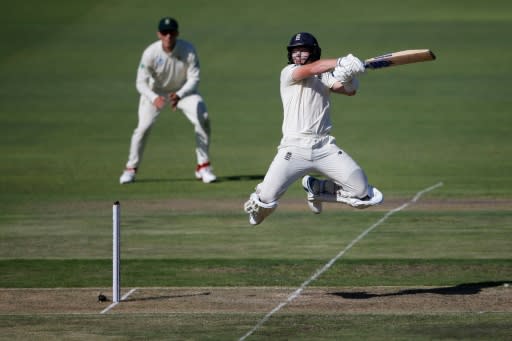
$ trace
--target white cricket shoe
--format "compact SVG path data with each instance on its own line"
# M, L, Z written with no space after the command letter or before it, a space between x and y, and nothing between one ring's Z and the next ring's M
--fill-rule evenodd
M368 193L366 197L361 199L357 198L349 197L344 197L340 190L337 193L337 201L345 203L353 207L360 209L364 209L373 206L381 204L383 201L383 195L381 191L371 185L368 185Z
M214 182L218 179L217 178L213 172L209 162L198 165L197 165L195 173L195 175L198 180L202 180L203 183L210 183Z
M135 181L135 179L136 169L132 168L128 168L124 170L120 178L120 184L125 184L130 183Z
M302 185L304 189L307 193L307 202L308 206L313 213L318 214L322 213L322 202L317 199L321 191L321 181L313 177L307 175L302 178Z

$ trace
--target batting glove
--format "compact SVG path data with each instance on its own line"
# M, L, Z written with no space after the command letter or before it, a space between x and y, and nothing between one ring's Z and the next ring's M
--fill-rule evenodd
M363 62L359 59L351 54L346 55L348 56L338 58L337 61L336 66L333 72L334 77L342 83L350 81L352 77L361 74L365 72L365 68Z
M351 78L350 72L345 67L341 66L336 66L333 72L332 73L335 79L342 83L349 82Z

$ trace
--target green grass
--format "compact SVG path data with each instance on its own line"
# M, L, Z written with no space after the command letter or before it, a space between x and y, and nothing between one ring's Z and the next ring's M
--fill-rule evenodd
M314 315L284 314L270 321L265 331L259 331L251 336L249 340L340 340L399 340L403 341L412 340L508 340L512 332L511 325L498 314L475 314L434 315L399 315L395 316L377 315ZM105 316L71 316L66 318L61 328L54 328L63 322L61 315L0 317L0 321L5 325L2 339L21 340L39 335L48 340L56 340L69 338L95 340L114 338L125 340L151 339L160 340L235 340L237 335L242 335L252 327L254 316L242 316L228 313L215 315L201 314L192 316L185 314L152 314L151 319L144 314L136 314Z
M449 4L414 1L410 10L391 12L376 4L365 6L328 1L323 4L333 12L361 13L335 29L322 18L311 18L308 13L299 14L307 2L294 4L294 9L277 8L274 14L281 19L274 23L266 4L252 5L252 11L231 17L229 12L241 10L219 3L193 2L183 8L172 10L182 23L182 37L196 42L203 66L201 90L208 104L213 126L212 156L218 176L262 175L266 170L280 137L281 107L278 91L278 74L286 59L284 47L293 31L307 29L316 33L326 56L338 56L351 51L362 58L393 50L420 47L432 48L438 55L437 61L388 70L380 70L363 75L361 92L353 98L340 97L334 100L334 133L339 143L363 165L371 179L385 191L405 193L442 179L453 188L444 195L507 196L512 185L509 178L511 138L508 133L510 100L507 89L512 51L503 47L509 32L508 3L504 1L495 6L486 6L475 1ZM155 17L162 15L160 3L152 2L135 21L136 2L124 2L121 12L116 2L99 2L75 9L57 1L51 2L56 10L35 11L29 1L21 12L16 3L7 5L1 15L7 24L1 33L5 51L1 64L0 103L2 130L0 145L4 161L1 169L2 203L8 205L32 198L60 200L80 198L197 196L201 186L187 182L194 167L191 126L181 114L168 112L162 114L151 138L139 179L152 181L136 188L119 188L116 179L126 160L130 134L136 123L137 96L134 86L135 70L143 48L154 39ZM215 195L236 196L253 184L227 183L215 190ZM31 29L39 33L32 46L19 46L18 34L24 34ZM295 20L282 19L282 10ZM197 6L203 14L198 17Z
M32 0L2 4L0 15L0 156L0 288L96 287L110 285L112 202L119 200L122 206L123 283L129 286L297 286L385 214L385 210L337 211L331 206L320 217L289 207L287 202L305 198L299 183L292 186L283 198L280 208L260 227L250 228L241 206L266 171L280 139L282 112L279 94L279 72L286 63L286 45L293 32L310 30L319 40L324 57L338 57L350 52L361 58L404 49L431 48L438 56L437 61L371 72L363 76L357 97L333 97L333 133L339 144L363 166L371 182L381 189L389 202L404 203L420 191L441 181L445 184L420 200L468 201L473 208L417 209L413 206L392 216L358 243L312 285L325 286L420 285L449 286L512 280L511 240L512 210L506 206L512 200L512 147L509 82L512 77L512 50L507 43L512 32L512 6L509 1L432 1L344 2L327 0L315 5L305 0L290 3L272 1L242 2L193 0L174 7L163 1L87 1L78 3L56 0L43 3ZM182 38L195 42L202 65L201 91L209 108L213 128L212 162L221 182L208 186L192 179L195 162L192 127L181 113L163 111L151 135L136 185L120 186L117 181L127 157L130 134L135 127L138 98L134 85L136 68L143 49L154 40L157 20L164 15L173 15L180 21ZM280 339L309 340L510 340L510 314L308 315L282 313L272 317L250 340ZM0 339L147 339L222 340L238 338L252 328L262 316L249 314L173 314L97 316L47 315L0 316ZM196 201L196 208L180 209L172 205L183 200ZM477 205L481 201L498 203L495 208Z
M251 259L229 260L212 258L205 260L173 259L129 260L122 260L122 288L153 286L193 287L198 286L224 286L228 287L245 286L299 286L317 270L324 266L326 261L299 258L291 260L275 259ZM505 283L512 281L512 271L509 259L466 260L452 259L435 260L431 259L411 260L366 259L362 260L340 260L312 285L317 286L445 286L467 285L490 282ZM0 261L0 269L3 273L0 277L0 287L17 288L56 288L107 287L112 284L111 260L36 260L18 259ZM30 272L30 278L25 276Z
M334 206L328 206L321 216L312 215L305 206L301 212L286 211L285 206L257 228L249 227L244 212L174 212L163 207L156 211L128 204L121 207L121 238L123 259L242 259L246 258L291 260L300 259L329 260L365 230L380 219L385 213L378 211L347 211L337 212ZM430 212L408 211L393 215L368 236L353 247L345 257L351 259L383 258L388 259L468 259L507 258L512 247L512 240L508 238L512 222L512 212L499 210L495 211L445 212ZM0 259L103 259L111 257L112 224L111 207L106 204L103 210L76 207L48 214L39 212L33 216L14 216L1 218L2 228L0 235Z

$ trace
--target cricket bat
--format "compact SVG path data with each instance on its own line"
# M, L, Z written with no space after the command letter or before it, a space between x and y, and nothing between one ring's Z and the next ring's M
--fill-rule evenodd
M406 64L435 60L437 58L432 51L428 49L418 49L414 50L408 50L400 51L389 53L371 58L364 60L364 65L366 69L377 69Z

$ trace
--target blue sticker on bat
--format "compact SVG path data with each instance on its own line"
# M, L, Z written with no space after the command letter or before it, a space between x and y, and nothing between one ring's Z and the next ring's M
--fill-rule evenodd
M383 60L379 61L373 61L366 64L366 67L369 67L375 69L392 66L391 65L394 63L392 61L386 60Z

